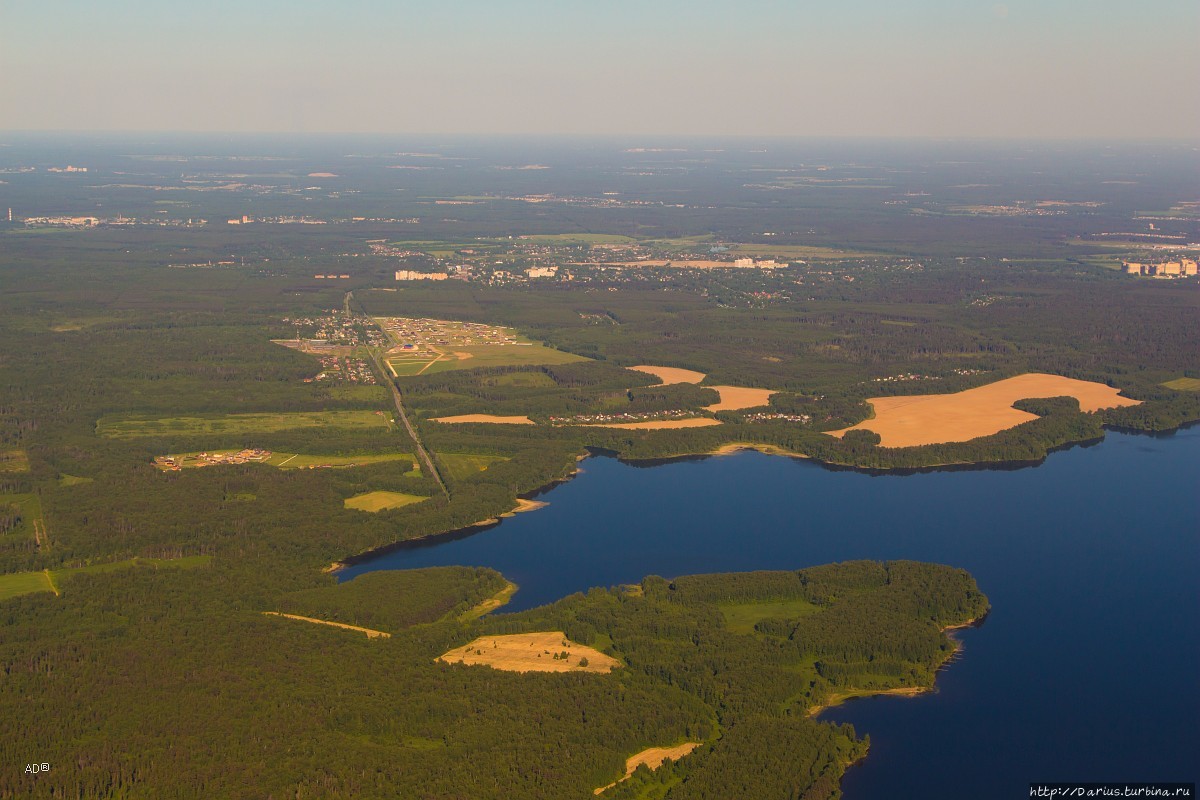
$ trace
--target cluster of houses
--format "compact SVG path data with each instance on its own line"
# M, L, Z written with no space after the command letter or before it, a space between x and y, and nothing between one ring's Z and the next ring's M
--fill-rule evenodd
M363 359L348 357L341 357L334 355L320 356L322 371L312 378L305 378L304 383L329 381L333 382L338 381L369 385L377 384L376 377L368 362Z
M177 471L185 467L202 467L229 464L262 463L272 456L272 451L255 448L233 452L201 453L184 456L159 456L154 459L155 465L165 471Z
M619 413L583 414L564 417L553 416L549 417L550 423L556 425L611 424L616 423L620 424L664 420L672 420L690 418L697 415L694 411L680 409L655 412L633 413L629 412Z
M750 423L762 422L785 421L806 424L812 421L811 415L805 414L792 414L777 412L760 412L744 416L744 421Z
M411 352L433 345L441 346L508 345L519 344L514 333L508 328L480 323L441 320L426 318L410 318L396 317L381 320L382 326L394 340L400 343L399 350Z

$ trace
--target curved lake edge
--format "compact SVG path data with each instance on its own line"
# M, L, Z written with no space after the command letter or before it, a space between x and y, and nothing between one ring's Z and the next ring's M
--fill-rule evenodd
M954 633L959 630L979 628L984 625L992 610L991 606L980 616L969 620L940 628L940 632L944 633L954 644L954 648L936 668L931 683L927 686L907 686L885 689L834 694L823 703L809 708L805 713L809 718L817 719L826 711L837 708L848 702L886 696L914 697L937 692L937 676L953 664L961 654L964 644Z
M606 457L635 468L650 468L691 461L700 461L752 451L814 465L831 472L850 472L876 477L896 476L900 477L943 472L1014 471L1042 466L1051 454L1073 449L1097 446L1105 440L1104 435L1084 440L1069 442L1049 448L1042 458L1020 461L966 462L903 468L873 468L827 462L771 444L757 443L728 443L708 452L679 454L674 456L638 459L624 458L617 450L586 445L584 454L577 457L577 463L592 457ZM570 473L517 496L518 506L501 514L466 526L395 541L342 558L323 568L322 572L335 575L342 570L398 551L435 546L441 543L460 540L492 529L521 508L521 501L534 500L576 477L583 470L577 466ZM1105 425L1105 430L1128 435L1156 438L1170 438L1178 432L1200 425L1200 420L1189 420L1171 428L1160 430L1128 429Z

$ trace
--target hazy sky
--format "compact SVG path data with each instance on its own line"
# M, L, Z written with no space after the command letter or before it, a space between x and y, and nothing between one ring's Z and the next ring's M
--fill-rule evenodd
M175 0L0 0L0 129L500 133L695 134L1086 137L1200 137L1200 3L1195 0L823 0L687 0L336 0L204 0L182 3Z

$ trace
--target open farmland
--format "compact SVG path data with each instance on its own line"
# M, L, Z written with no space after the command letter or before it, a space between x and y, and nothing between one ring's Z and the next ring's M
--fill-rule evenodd
M776 393L774 390L732 386L711 386L707 387L716 390L720 396L720 401L715 404L703 407L705 411L713 412L727 410L740 410L768 405L770 397Z
M363 410L349 411L290 412L286 413L249 413L211 416L150 417L139 415L109 415L101 418L96 425L96 433L107 438L122 439L157 436L192 436L216 434L238 435L273 432L294 429L330 427L352 429L389 428L392 424L391 417L386 412Z
M408 461L412 466L406 476L419 477L421 473L414 456L406 453L391 453L345 456L302 454L244 449L171 454L155 458L155 465L166 471L231 464L259 463L283 469L301 469L346 468L398 461Z
M28 572L12 573L0 575L0 600L6 600L13 597L40 592L53 592L54 588L52 584L48 573L43 571L32 571Z
M475 454L438 453L437 458L446 473L451 477L458 480L464 480L485 470L496 463L510 460L502 456Z
M1119 397L1119 390L1097 383L1046 374L1028 373L958 393L868 398L876 417L845 429L829 432L839 438L849 431L865 429L878 434L884 447L903 447L965 441L993 434L1038 418L1033 414L1013 408L1012 404L1021 399L1070 396L1079 400L1081 411L1092 412L1107 408L1137 405L1140 401Z
M73 567L55 570L32 571L0 574L0 600L27 594L46 591L59 594L62 581L75 575L107 573L132 568L152 569L167 568L185 569L206 566L211 563L211 556L199 555L172 559L154 558L134 558L122 561L101 563L80 567Z
M512 328L476 323L422 318L380 317L375 320L387 335L391 345L386 354L386 362L395 377L402 377L480 367L550 365L586 361L583 357L550 348L520 336Z
M440 657L439 661L472 665L486 665L498 670L518 672L558 672L579 671L607 673L621 663L595 649L568 640L562 631L543 632L479 637L466 645L449 651Z
M398 508L420 502L429 498L421 496L389 491L372 491L347 498L344 502L345 508L374 513L380 511Z
M663 385L669 385L681 383L699 383L704 380L707 374L696 371L680 368L649 365L639 365L628 368L633 370L650 374L658 377Z

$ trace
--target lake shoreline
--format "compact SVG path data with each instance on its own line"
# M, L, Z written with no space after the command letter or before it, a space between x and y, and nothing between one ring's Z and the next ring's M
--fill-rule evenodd
M928 686L906 686L877 690L853 691L831 695L824 703L811 707L805 712L807 717L815 720L825 711L839 706L848 700L858 698L866 699L881 696L901 696L912 697L935 692L937 675L951 664L961 652L963 648L962 642L954 635L954 631L980 627L986 620L991 611L990 607L980 616L963 622L939 628L954 644L954 649L935 669L933 682Z
M942 472L1011 471L1037 467L1045 463L1049 455L1079 447L1092 447L1100 444L1107 438L1103 436L1068 442L1047 449L1046 455L1038 459L1015 461L958 462L918 467L901 467L887 468L865 467L826 461L768 443L741 442L727 443L706 452L647 458L625 458L617 451L601 447L585 446L585 452L576 457L576 463L597 456L614 458L624 464L638 468L648 468L686 461L702 461L710 458L727 456L750 450L768 455L779 456L814 464L833 472L855 472L873 477L918 475ZM325 574L336 574L344 569L396 551L416 547L432 546L445 541L452 541L482 532L498 525L506 518L521 510L523 502L530 501L577 476L583 470L577 466L570 473L519 495L516 508L466 526L395 541L337 560L321 570ZM1200 424L1200 420L1189 420L1169 429L1160 431L1130 430L1106 425L1105 430L1119 433L1163 438Z

